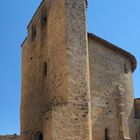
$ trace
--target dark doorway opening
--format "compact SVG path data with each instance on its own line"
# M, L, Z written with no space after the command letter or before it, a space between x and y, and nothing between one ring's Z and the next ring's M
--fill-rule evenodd
M34 134L33 139L34 140L43 140L43 134L39 131L38 131Z
M108 128L105 128L105 140L110 140L109 136L109 132Z

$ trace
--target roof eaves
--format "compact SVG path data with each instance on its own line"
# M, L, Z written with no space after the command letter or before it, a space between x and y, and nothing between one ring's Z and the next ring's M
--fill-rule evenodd
M97 36L91 33L88 33L88 37L93 39L107 47L112 50L128 58L131 64L132 68L132 72L134 72L134 70L135 70L137 66L137 62L135 56L134 56L130 53L115 45Z

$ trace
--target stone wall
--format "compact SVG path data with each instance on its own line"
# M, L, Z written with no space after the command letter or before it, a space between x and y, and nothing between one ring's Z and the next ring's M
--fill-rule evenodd
M67 71L67 89L68 103L64 105L54 107L51 112L46 112L46 116L44 119L44 125L46 129L43 131L49 131L43 133L45 134L49 133L49 138L45 137L46 140L50 140L48 139L51 138L55 140L68 140L73 139L78 140L76 139L83 140L91 140L91 137L90 132L91 128L89 126L89 106L88 102L89 98L89 90L88 67L88 62L87 39L86 25L85 18L85 6L84 1L80 0L78 1L70 0L72 1L67 0L64 2L66 2L63 8L61 9L65 9L65 13L64 18L66 18L66 32L63 32L63 31L58 24L54 25L61 30L58 30L58 34L60 33L63 35L60 35L66 37L66 44L63 43L63 45L66 45L66 53L67 55L65 59L66 59ZM58 3L54 6L56 7L53 11L57 9L59 14L59 3L64 3L61 1L55 3ZM52 125L48 125L51 121ZM61 42L64 39L60 38ZM59 37L58 40L59 42Z
M134 100L135 114L135 134L136 140L139 140L140 138L140 98L138 98Z
M90 130L91 131L89 120L90 122L90 108L89 100L90 96L89 87L89 82L88 75L89 77L88 62L88 50L87 39L86 24L85 17L86 5L84 0L74 1L76 0L51 0L49 1L42 1L42 2L30 23L28 26L28 35L22 46L22 86L21 109L21 140L31 140L38 131L42 132L46 140L52 139L57 140L76 139L91 140ZM41 16L46 16L46 19L45 19ZM43 24L41 23L43 18Z
M0 136L0 140L20 140L20 137L16 135L7 135L3 136Z
M133 98L132 73L130 61L125 57L113 51L106 46L104 46L99 42L95 40L97 39L89 39L89 54L90 80L91 93L92 107L92 111L93 139L98 140L105 139L105 137L109 137L110 139L117 140L132 139L134 140L135 136L134 135L134 119Z
M52 107L67 103L67 83L66 79L67 75L66 70L66 36L64 33L66 29L65 26L66 25L64 0L60 1L43 1L40 6L33 18L28 26L28 35L22 47L22 87L21 110L21 138L25 140L30 140L36 131L43 132L43 117L44 113L52 109ZM43 21L42 21L44 17L46 21ZM47 22L43 24L42 22ZM34 34L35 31L35 36Z
M140 98L138 98L134 100L135 113L135 117L136 119L140 119Z

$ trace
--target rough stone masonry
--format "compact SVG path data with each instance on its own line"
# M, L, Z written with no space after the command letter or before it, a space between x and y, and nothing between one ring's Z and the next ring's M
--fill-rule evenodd
M83 0L43 0L37 10L32 19L27 27L28 32L27 36L22 45L22 79L21 112L21 129L20 140L140 140L140 99L133 99L133 88L132 75L136 67L136 60L133 55L95 35L87 32L86 27L86 11L87 1ZM4 138L0 140L5 140Z

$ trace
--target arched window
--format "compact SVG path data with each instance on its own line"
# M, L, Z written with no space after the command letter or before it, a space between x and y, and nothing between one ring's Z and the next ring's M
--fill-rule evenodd
M43 140L43 134L39 131L38 131L34 134L33 139L34 140Z

